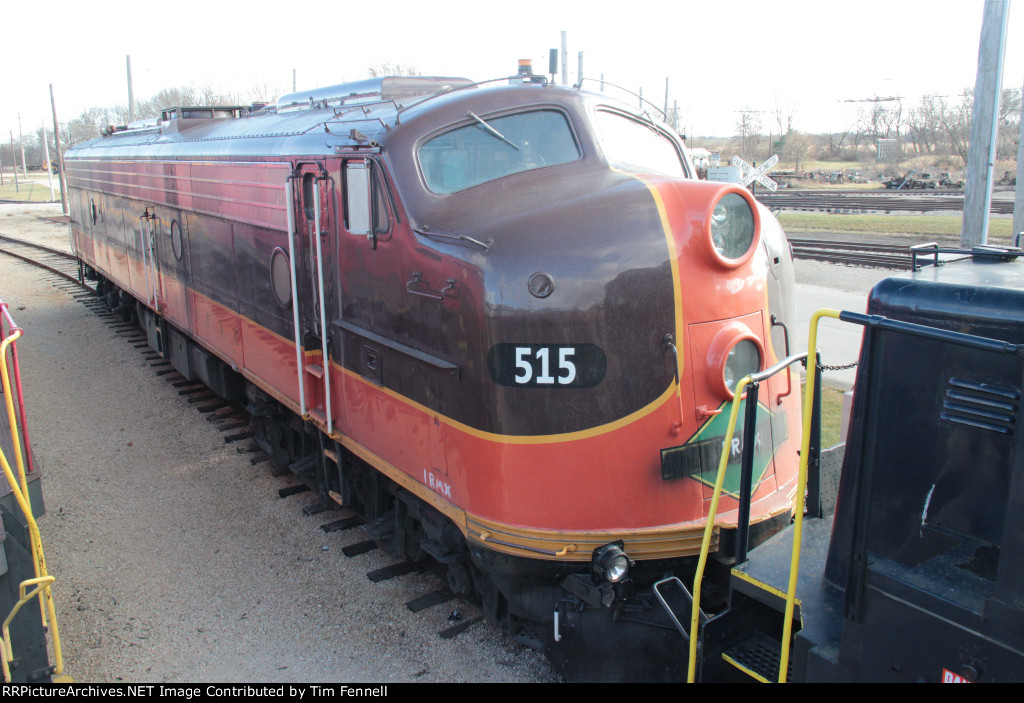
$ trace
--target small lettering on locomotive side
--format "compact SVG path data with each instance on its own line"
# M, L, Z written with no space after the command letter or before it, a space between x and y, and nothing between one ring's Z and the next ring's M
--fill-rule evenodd
M433 472L423 469L424 480L423 483L439 494L448 498L451 498L451 484L442 481L434 476Z

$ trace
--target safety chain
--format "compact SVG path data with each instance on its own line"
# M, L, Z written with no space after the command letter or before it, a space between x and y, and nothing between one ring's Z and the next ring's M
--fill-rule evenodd
M832 366L823 364L819 361L817 364L817 368L822 371L838 371L847 370L853 368L857 366L859 362L857 361L844 365L840 365Z

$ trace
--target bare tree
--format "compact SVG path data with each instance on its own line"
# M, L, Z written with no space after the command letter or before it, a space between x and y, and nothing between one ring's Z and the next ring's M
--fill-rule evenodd
M860 148L861 143L872 139L872 122L870 113L862 107L858 108L853 131L853 146L854 158L857 158Z
M784 136L781 158L788 162L793 162L795 171L801 172L801 161L805 160L812 147L812 140L809 136L792 130Z
M967 159L971 125L971 118L973 103L973 89L966 88L955 103L949 105L944 98L939 99L942 107L941 114L941 125L952 154L960 156L966 164Z
M871 134L872 139L887 138L899 138L903 122L903 106L901 100L896 100L894 105L887 102L874 102L870 112Z
M74 145L100 136L100 131L103 126L114 123L111 117L115 117L109 108L94 108L85 109L80 115L59 125L60 130L59 139L62 152Z
M796 115L798 106L798 101L792 101L789 105L785 106L780 105L778 96L776 94L773 114L775 118L776 129L776 133L780 135L789 135L793 128L793 121Z
M740 140L740 154L745 160L750 161L755 157L759 143L762 137L762 125L759 111L753 110L741 110L739 120L735 126Z
M393 76L417 76L422 74L413 66L407 64L384 62L382 63L369 66L367 71L370 78Z
M942 123L942 104L939 96L929 95L922 98L920 103L908 112L906 123L907 132L916 154L938 153L940 146Z
M1021 89L1013 88L1002 90L999 113L997 158L1010 160L1016 158L1018 146L1022 96Z
M250 85L247 97L243 102L251 104L258 103L273 103L279 96L292 91L289 86L285 88L279 85L274 85L265 79L261 81L253 81Z

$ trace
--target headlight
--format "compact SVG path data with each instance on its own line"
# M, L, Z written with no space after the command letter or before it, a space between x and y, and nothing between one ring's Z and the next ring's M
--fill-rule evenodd
M761 356L757 345L749 339L740 341L731 348L727 355L723 370L723 379L726 388L731 394L735 392L737 382L745 376L760 371L761 367Z
M763 344L750 326L754 319L745 321L734 320L718 323L718 327L707 349L705 372L709 390L722 399L727 401L733 398L738 383L743 377L760 371L766 355Z
M617 583L623 580L628 573L631 563L629 558L622 549L623 543L619 541L595 549L592 559L592 568L597 577L612 583Z
M706 236L713 258L726 267L735 267L747 260L753 251L758 237L759 221L753 202L741 193L734 190L724 194L715 201L707 215Z

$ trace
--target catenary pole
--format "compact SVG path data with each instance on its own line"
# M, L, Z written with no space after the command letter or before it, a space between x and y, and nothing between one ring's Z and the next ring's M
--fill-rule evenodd
M567 31L562 30L561 33L561 66L562 70L561 81L562 86L568 85L568 68L567 35Z
M59 130L54 94L53 86L51 83L49 87L51 100L52 116L54 128L54 133L55 147L58 166L59 184L60 184L62 208L63 214L68 215L69 211L63 156L60 149Z
M960 245L963 250L986 244L997 141L997 132L1009 4L1007 0L986 0L979 46L978 65L973 106Z
M126 56L127 78L127 82L129 106L129 122L134 122L136 118L136 106L133 87L131 60L130 54Z
M56 200L53 181L53 172L49 152L46 126L45 125L45 120L41 120L43 133L42 139L44 150L45 167L47 172L49 188L52 202Z
M1017 155L1017 162L1015 196L1013 223L1013 232L1015 235L1024 231L1024 100L1022 100L1021 111L1021 117L1019 125L1019 139Z
M10 141L12 158L14 162L14 172L15 184L16 192L20 192L17 170L17 160L16 153L14 147L13 131L10 131Z
M20 148L22 167L22 172L23 176L27 181L27 169L24 148L24 139L22 129L21 116L18 112L19 134Z

